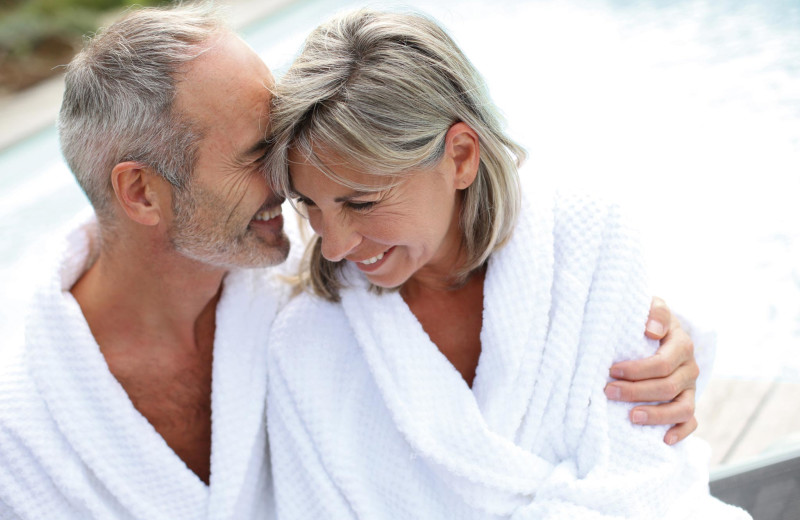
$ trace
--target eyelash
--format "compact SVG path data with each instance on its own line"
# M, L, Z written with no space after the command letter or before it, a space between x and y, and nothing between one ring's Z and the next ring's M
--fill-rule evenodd
M373 208L379 201L369 201L367 202L348 202L346 206L354 211L359 212L365 212ZM296 204L301 204L308 207L313 207L316 205L311 201L303 197L298 197L294 200Z
M348 207L353 210L359 212L365 212L374 207L377 203L377 201L370 201L368 202L349 202Z

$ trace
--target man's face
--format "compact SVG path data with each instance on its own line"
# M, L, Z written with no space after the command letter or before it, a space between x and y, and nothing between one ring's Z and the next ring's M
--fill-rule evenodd
M283 231L283 221L280 211L281 198L272 192L259 168L265 149L263 141L269 117L270 89L274 81L270 72L258 56L240 39L232 34L224 34L208 52L192 62L178 87L176 106L186 116L205 129L193 175L185 192L173 191L174 218L169 231L171 241L178 252L199 261L221 267L259 267L277 264L285 260L289 250L289 242Z

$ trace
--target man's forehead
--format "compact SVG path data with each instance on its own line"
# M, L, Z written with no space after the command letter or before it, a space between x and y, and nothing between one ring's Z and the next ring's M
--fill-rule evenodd
M270 91L274 85L274 77L260 58L246 43L233 33L226 33L217 38L200 56L188 64L181 75L177 88L176 104L186 111L193 111L198 108L206 110L218 117L224 115L225 108L234 108L239 105L249 104L251 109L258 104L267 104L270 98Z
M204 51L195 59L187 63L179 77L178 90L179 95L184 91L195 94L208 93L209 88L214 92L222 91L232 94L244 88L258 86L260 91L267 91L274 86L274 79L270 71L255 51L240 38L233 33L229 33L218 38Z

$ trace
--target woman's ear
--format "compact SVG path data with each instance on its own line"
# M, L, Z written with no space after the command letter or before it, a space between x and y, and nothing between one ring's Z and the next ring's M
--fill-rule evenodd
M455 167L455 188L461 190L465 189L473 183L477 175L480 162L480 146L478 134L470 126L463 122L458 122L451 126L446 135L445 146L445 155L452 160Z
M170 202L171 192L167 182L148 167L136 162L129 161L117 164L112 170L111 180L116 198L122 209L130 219L140 224L148 226L156 226L164 217L164 210L171 208Z

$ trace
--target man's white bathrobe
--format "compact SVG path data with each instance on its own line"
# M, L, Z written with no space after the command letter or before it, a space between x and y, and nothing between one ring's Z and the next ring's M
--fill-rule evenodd
M125 391L110 372L77 303L68 290L93 261L94 234L92 221L70 233L61 262L35 297L26 327L25 345L3 354L3 365L0 369L0 519L107 519L174 520L274 518L274 506L265 428L266 340L273 317L286 296L286 288L266 270L231 271L226 277L217 310L212 373L212 444L210 486L202 482L179 458L145 418L134 407Z
M365 278L352 267L346 271L351 287L343 291L341 304L332 304L306 294L293 300L277 319L270 337L268 419L278 514L282 518L400 518L529 518L534 519L605 518L750 518L745 512L723 504L708 496L707 448L694 438L670 448L661 441L667 427L632 426L627 415L631 405L607 401L603 393L609 366L618 360L650 356L658 346L642 337L650 299L637 246L613 207L579 198L542 198L527 201L510 243L491 257L485 280L481 355L472 389L434 345L396 291L380 295L367 290Z

